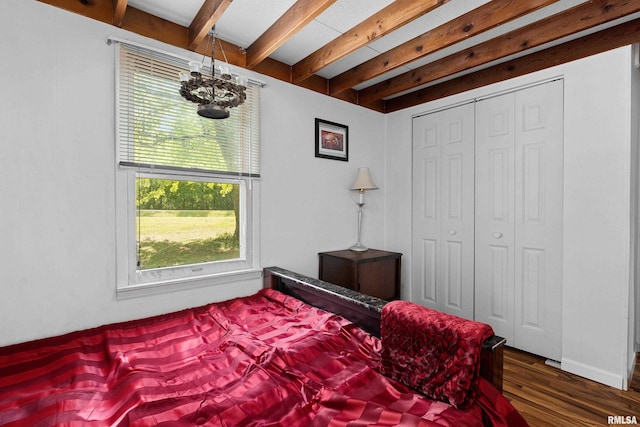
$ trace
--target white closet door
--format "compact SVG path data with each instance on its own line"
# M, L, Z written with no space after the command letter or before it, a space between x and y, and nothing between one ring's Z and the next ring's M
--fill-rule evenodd
M474 108L472 103L415 118L413 122L413 252L412 267L413 301L441 311L472 319L474 314L473 232L474 162Z
M563 112L562 81L556 81L478 102L476 106L476 277L476 320L491 324L497 334L507 338L509 345L556 360L561 358L562 216Z
M476 108L476 177L475 216L476 229L475 238L475 319L491 325L495 333L507 339L511 346L514 342L514 250L515 236L514 217L515 213L514 198L515 175L514 168L514 104L515 94L511 93L477 102Z
M563 82L559 80L516 92L515 148L516 168L515 276L515 347L556 360L561 358L562 247L563 191Z

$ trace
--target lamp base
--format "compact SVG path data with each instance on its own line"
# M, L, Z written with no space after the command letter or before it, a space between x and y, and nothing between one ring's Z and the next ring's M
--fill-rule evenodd
M360 243L356 243L356 244L350 247L349 249L353 251L362 252L367 251L368 249L368 248Z

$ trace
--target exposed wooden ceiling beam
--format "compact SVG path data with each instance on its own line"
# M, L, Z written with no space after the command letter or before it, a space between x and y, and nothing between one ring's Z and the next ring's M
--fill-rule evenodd
M550 17L449 56L425 65L359 91L359 99L363 102L367 102L388 97L401 92L415 88L445 77L521 52L619 18L640 11L640 2L624 0L593 0L557 14Z
M395 111L439 98L503 80L635 42L640 42L640 19L587 37L536 53L458 78L385 101L379 98L363 99L362 93L351 89L331 96L377 111L388 112ZM627 0L591 0L589 9L579 5L584 14L561 15L565 17L548 25L541 22L533 26L534 30L530 38L524 33L513 42L522 51L540 38L537 33L556 33L555 27L568 27L567 33L578 31L640 11L640 2ZM122 29L188 50L189 39L189 29L127 5L125 18L122 24ZM37 0L108 24L113 24L114 12L122 0L95 0L86 2L75 0ZM292 67L268 57L253 69L257 72L287 82L291 81ZM239 47L221 39L229 63L246 68L246 53ZM328 93L328 80L316 75L296 85L324 94ZM489 56L492 60L498 57L491 50L479 51L477 46L463 53L468 62L475 56ZM194 50L201 54L208 54L202 46ZM587 24L575 25L583 21ZM473 67L469 65L463 70Z
M97 2L98 3L90 2L83 2L75 0L38 0L39 2L47 4L69 11L101 21L109 24L113 24L113 15L115 7L113 1Z
M123 25L123 29L184 49L188 49L188 28L170 22L129 6L127 10L127 18ZM39 1L111 25L113 16L113 0L103 0L85 4L76 0L37 0ZM290 82L291 66L270 58L268 58L253 69L257 72L285 82ZM223 44L227 59L230 64L245 68L246 53L238 46L220 39L216 41ZM358 96L356 91L352 89L335 96L336 98L380 112L384 112L384 102L380 100L373 101L369 103L357 103ZM315 76L299 85L319 93L326 94L328 80L319 76ZM194 50L201 54L210 55L210 51L206 52L202 46Z
M391 4L362 22L297 63L293 65L292 82L297 83L308 78L323 68L342 58L373 41L416 19L424 14L449 1L450 0L396 0Z
M632 21L571 41L473 73L469 74L398 97L390 99L385 102L385 112L392 112L488 85L541 70L631 44L640 42L640 18Z
M121 27L123 22L128 0L114 0L113 22L112 22L114 26Z
M247 49L247 68L253 68L267 57L316 17L333 4L337 0L299 0L290 8L264 33Z
M189 27L189 49L195 50L206 37L208 33L226 9L231 3L232 0L206 0L194 18Z
M536 0L524 1L502 0L493 0L467 13L381 54L331 79L329 83L329 94L334 95L420 58L438 51L468 38L476 35L555 2L559 0Z
M182 26L166 20L156 17L129 5L127 8L126 19L124 20L122 28L128 31L185 49L188 49L188 28ZM197 50L198 53L207 53L203 50Z

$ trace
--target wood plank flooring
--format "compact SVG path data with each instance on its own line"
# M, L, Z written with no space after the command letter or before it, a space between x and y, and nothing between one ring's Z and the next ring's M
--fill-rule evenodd
M544 358L506 347L504 358L504 370L503 393L529 423L531 427L562 426L608 426L608 416L635 416L640 424L640 363L636 363L633 379L628 391L623 391L591 381L546 365Z

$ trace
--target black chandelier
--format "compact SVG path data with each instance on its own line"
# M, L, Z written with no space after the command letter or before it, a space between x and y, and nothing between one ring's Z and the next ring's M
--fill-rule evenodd
M181 86L180 93L182 97L198 105L198 114L204 118L221 119L228 118L230 114L228 109L237 107L246 101L246 78L231 76L229 66L225 65L220 67L220 75L216 77L215 56L215 25L210 32L212 40L211 61L211 77L204 77L201 72L202 63L195 61L189 61L190 73L181 73Z

